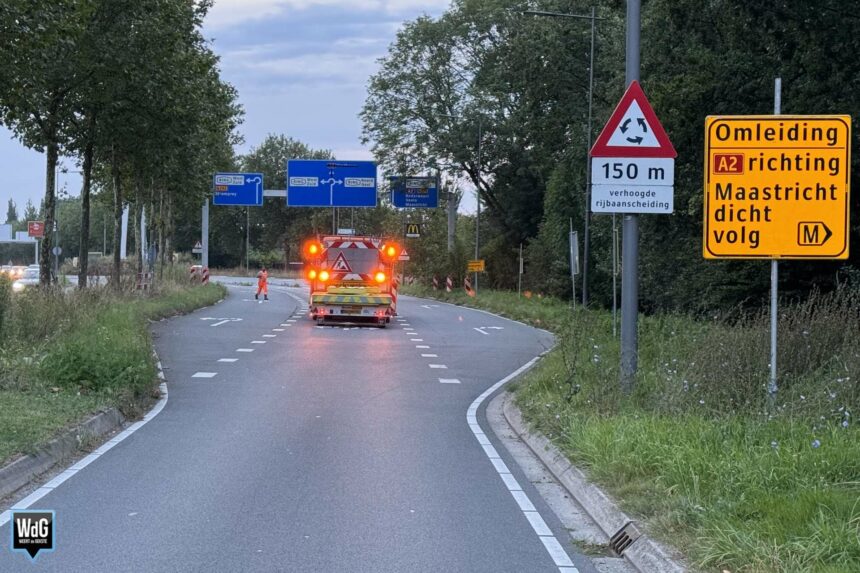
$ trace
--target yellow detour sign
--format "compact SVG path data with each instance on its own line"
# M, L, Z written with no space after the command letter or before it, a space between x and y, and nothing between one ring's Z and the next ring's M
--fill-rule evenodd
M850 116L774 116L714 116L706 118L704 225L704 258L725 258L848 259L849 239Z
M485 260L469 260L468 263L468 272L485 272Z

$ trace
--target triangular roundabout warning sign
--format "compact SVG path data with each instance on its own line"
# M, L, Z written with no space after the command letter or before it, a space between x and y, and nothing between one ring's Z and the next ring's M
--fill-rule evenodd
M624 94L593 146L590 153L592 157L630 157L675 158L677 154L671 142L637 81L633 81Z
M352 269L345 258L343 253L341 251L332 266L332 270L338 272L352 273Z

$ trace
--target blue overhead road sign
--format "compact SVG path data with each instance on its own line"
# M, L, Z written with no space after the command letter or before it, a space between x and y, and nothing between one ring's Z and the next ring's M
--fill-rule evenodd
M295 207L375 207L377 203L377 170L376 163L371 161L301 160L289 160L287 166L287 205Z
M400 208L437 208L439 202L437 185L437 181L435 177L391 177L391 197L393 205Z
M213 205L254 206L263 206L263 173L216 173L213 179Z

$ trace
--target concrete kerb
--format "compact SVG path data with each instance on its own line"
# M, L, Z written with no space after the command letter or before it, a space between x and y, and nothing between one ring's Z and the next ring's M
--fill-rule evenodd
M51 441L37 452L20 458L0 468L0 499L10 496L61 463L71 458L82 450L92 446L91 440L99 440L104 436L110 434L119 429L125 424L125 419L118 410L113 408L94 415L82 424Z
M521 411L514 403L510 393L502 391L504 417L513 430L541 461L556 479L583 508L606 535L614 541L621 535L627 534L632 539L621 554L641 573L685 573L687 569L670 556L665 550L639 530L631 519L617 507L610 497L599 488L589 482L583 472L571 464L565 455L542 434L529 430L523 421Z

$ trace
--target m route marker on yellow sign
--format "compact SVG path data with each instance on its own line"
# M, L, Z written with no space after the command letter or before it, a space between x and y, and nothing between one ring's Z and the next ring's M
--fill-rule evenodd
M768 116L711 116L706 119L704 225L703 253L705 258L774 259L847 259L849 255L850 166L851 118L843 115L811 116L772 115Z

